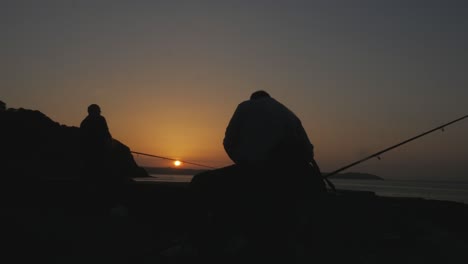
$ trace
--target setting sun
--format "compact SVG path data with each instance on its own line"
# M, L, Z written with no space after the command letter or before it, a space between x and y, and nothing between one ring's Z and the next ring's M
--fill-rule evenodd
M179 166L183 163L181 161L177 160L175 161L174 162L175 167L176 166Z

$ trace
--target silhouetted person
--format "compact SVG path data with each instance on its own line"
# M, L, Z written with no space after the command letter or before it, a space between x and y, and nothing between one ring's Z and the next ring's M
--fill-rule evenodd
M277 183L286 190L291 191L290 195L300 195L304 193L297 191L303 188L307 188L307 193L321 192L325 191L325 185L319 175L314 175L315 171L311 163L315 163L314 158L314 149L298 117L285 106L273 98L266 91L257 91L252 94L250 99L239 104L232 117L226 129L223 145L229 157L234 161L235 165L197 175L193 179L191 185L195 188L207 186L225 180L230 181L230 186L234 182L238 182L242 185L251 185L266 186ZM305 186L303 181L307 181L309 185ZM312 180L315 184L310 186Z
M80 126L80 130L83 146L85 150L89 151L88 154L93 155L99 155L111 148L112 142L112 137L109 131L107 123L105 118L101 115L101 111L100 107L96 104L91 104L88 108L88 116L81 122Z
M310 164L315 164L313 147L298 117L291 111L264 91L257 91L252 94L249 100L245 101L238 105L227 127L223 144L228 156L234 161L235 165L195 175L190 185L197 202L216 215L224 221L242 225L255 237L262 237L261 241L265 242L265 237L273 236L284 237L291 227L290 222L295 213L297 201L308 199L316 199L325 192L325 184L315 168ZM215 234L220 234L218 229Z
M0 112L2 112L6 111L6 104L2 101L0 101Z
M250 99L241 103L237 108L227 127L223 144L226 151L229 156L235 163L240 165L255 166L259 164L268 164L268 166L276 165L275 162L289 162L298 164L311 162L314 156L313 147L299 119L295 114L282 104L277 101L264 91L257 91L251 95Z
M88 108L88 116L80 123L80 133L82 157L89 177L93 177L93 180L98 180L105 177L110 172L106 170L106 166L109 162L110 152L112 144L112 137L109 131L106 120L101 114L101 111L99 106L95 104L91 104Z
M98 201L95 202L102 202L109 203L102 200L115 199L116 179L114 177L111 163L112 137L109 131L106 119L102 116L100 107L96 104L91 104L88 108L88 116L80 123L80 138L81 154L83 162L82 180L83 180L97 197Z

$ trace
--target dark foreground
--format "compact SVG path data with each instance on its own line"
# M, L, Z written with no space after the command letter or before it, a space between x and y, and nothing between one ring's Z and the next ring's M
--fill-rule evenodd
M2 220L2 263L112 263L204 263L211 261L218 263L312 263L316 262L335 263L468 263L468 206L460 203L409 198L392 198L378 197L366 192L343 192L328 195L317 205L309 207L303 205L298 210L298 215L309 216L297 231L294 240L275 233L282 228L266 223L263 227L259 224L258 228L263 230L264 240L247 236L241 231L226 237L221 236L213 245L212 255L202 257L192 250L188 250L192 245L186 241L188 230L195 228L188 213L192 204L185 184L134 183L124 207L114 206L111 210L98 202L91 192L83 192L82 187L72 183L49 182L11 186L2 186L1 216Z

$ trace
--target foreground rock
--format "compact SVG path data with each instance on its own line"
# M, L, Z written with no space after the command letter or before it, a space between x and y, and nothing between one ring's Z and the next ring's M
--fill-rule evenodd
M307 219L299 229L292 228L296 234L292 240L278 235L278 226L271 225L275 219L266 219L260 223L248 215L237 215L236 219L244 218L250 227L243 226L231 221L214 227L219 233L209 258L217 263L390 263L468 263L468 206L460 203L408 198L393 198L379 197L367 192L344 192L330 194L318 203L297 208L298 215L308 215ZM58 186L46 185L34 185L22 189L37 199L25 199L13 206L3 206L0 216L5 219L3 237L8 252L21 251L30 253L13 255L23 261L30 257L35 261L51 263L165 263L207 263L205 257L193 253L185 255L180 253L180 248L184 246L184 238L194 223L189 212L193 205L185 184L173 184L136 182L132 190L125 215L108 213L90 212L84 204L82 193L71 184ZM237 245L232 241L242 241Z

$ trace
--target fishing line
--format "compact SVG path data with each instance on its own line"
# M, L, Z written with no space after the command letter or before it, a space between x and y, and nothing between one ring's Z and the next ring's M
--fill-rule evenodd
M183 163L199 166L214 169L218 169L216 168L211 166L205 165L199 163L195 163L171 158L160 156L144 153L141 152L131 151L131 153L152 157L168 160L175 161L179 161Z

